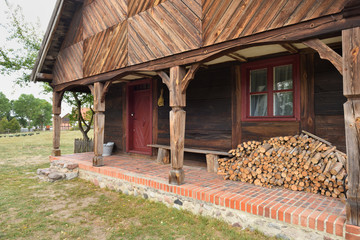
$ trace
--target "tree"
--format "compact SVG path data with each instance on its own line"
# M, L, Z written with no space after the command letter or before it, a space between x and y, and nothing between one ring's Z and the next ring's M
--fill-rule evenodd
M26 22L20 6L13 8L10 5L7 0L4 0L8 8L8 18L11 22L6 27L9 31L10 34L9 41L14 40L19 43L17 49L11 48L4 46L0 47L0 74L10 74L15 72L19 72L23 75L17 79L16 84L23 86L29 83L31 71L35 63L41 44L43 34L40 33L39 28L39 24L33 24ZM72 93L74 92L64 94L64 100L71 105L73 105L77 112L82 112L80 111L84 106L91 108L93 102L93 98L91 94L81 93ZM91 116L88 121L80 114L77 115L77 119L80 131L81 131L85 139L89 139L87 135L92 124L93 118L93 111L91 110ZM22 114L20 114L26 112L25 109L20 111L18 118L18 120L22 126L27 125L29 119ZM43 83L44 92L52 92L52 89L48 83ZM19 105L18 108L22 108Z
M11 132L16 132L20 130L21 128L20 124L19 123L16 118L12 118L14 119L10 120L10 122L8 122L8 130L9 128Z
M72 109L72 113L70 115L70 120L75 121L76 121L79 128L82 134L84 139L89 140L88 133L90 131L93 121L94 111L92 108L93 98L92 94L71 92L71 94L65 94L64 96L64 100L68 102L70 105L77 106ZM85 113L82 112L83 107L86 107L90 109L90 110Z
M0 118L2 119L3 117L10 118L11 104L11 103L7 97L1 91L0 94Z
M14 101L13 105L13 109L16 117L22 126L30 128L33 127L42 127L46 124L48 124L51 120L52 108L51 104L44 100L36 98L31 94L22 94L18 99Z
M2 133L7 131L9 123L7 118L5 117L3 117L0 122L0 132L2 132Z
M45 125L49 125L51 123L52 113L52 105L48 102L46 100L40 99L35 99L36 103L32 118L33 122L33 125L36 126L40 127L41 130Z
M2 26L7 29L10 35L7 39L8 41L5 46L0 46L0 73L3 75L8 75L15 72L20 73L22 76L17 79L16 83L20 85L26 85L30 80L30 75L40 48L43 34L39 30L39 23L35 24L26 22L21 8L18 4L15 8L11 7L7 0L4 0L8 8L7 17L10 20L8 24ZM14 44L9 44L11 41L17 43L14 48Z

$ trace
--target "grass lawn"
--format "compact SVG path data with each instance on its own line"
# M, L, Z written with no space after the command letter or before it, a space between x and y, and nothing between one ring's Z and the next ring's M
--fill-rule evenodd
M169 208L162 204L153 202L137 197L129 196L105 189L101 189L85 181L78 179L67 181L61 181L53 183L43 182L36 177L36 169L48 167L48 156L52 148L52 132L42 132L38 135L8 138L0 137L0 239L180 239L269 239L256 231L242 230L238 228L234 228L223 222L203 217L197 216L187 212ZM61 137L61 149L63 154L72 153L73 149L73 139L81 137L80 132L64 131Z

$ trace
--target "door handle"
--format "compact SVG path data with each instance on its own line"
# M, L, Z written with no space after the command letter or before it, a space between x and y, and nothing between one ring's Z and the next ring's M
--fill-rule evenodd
M131 113L130 116L133 117L134 117L134 113Z

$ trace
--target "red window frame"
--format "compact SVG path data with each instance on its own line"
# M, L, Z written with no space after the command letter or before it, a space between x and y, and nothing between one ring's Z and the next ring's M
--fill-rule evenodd
M246 63L241 65L242 93L242 121L296 121L300 119L300 85L299 62L299 55L290 55L292 56L281 57L269 59ZM292 64L293 84L293 116L273 116L273 92L285 92L290 90L273 90L273 68L278 66L287 65ZM257 92L257 94L262 93L267 93L267 110L268 116L250 116L250 71L252 70L263 69L267 67L267 80L268 78L267 88L268 90L264 92Z

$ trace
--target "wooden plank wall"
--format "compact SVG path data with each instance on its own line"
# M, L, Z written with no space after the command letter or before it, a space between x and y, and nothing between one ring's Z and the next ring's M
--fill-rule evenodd
M185 108L186 114L185 143L185 147L193 147L207 149L226 150L231 148L231 133L232 129L231 106L231 76L232 78L231 66L225 66L221 66L213 67L208 69L200 70L190 84L187 90L187 107ZM164 89L165 107L158 107L158 144L169 144L169 111L171 110L168 106L168 91L165 85L159 84L158 93L162 87Z
M166 1L167 0L129 0L128 3L128 17L131 17L144 11L145 11Z
M214 0L203 0L203 45L208 46L217 43L261 32L294 24L300 22L335 13L340 11L346 0L338 0L334 1L324 0L311 0L307 1L297 0L246 0L242 1L224 0L220 1Z
M95 0L85 6L83 14L83 35L85 39L107 29L108 28L120 23L126 19L127 15L127 5L126 0Z
M60 55L65 56L70 55L66 52L74 50L75 56L80 47L73 47L74 44L83 44L84 53L83 64L84 77L90 76L136 64L161 58L183 52L253 34L285 26L341 11L346 0L311 0L307 1L297 0L221 0L124 0L86 0L83 5L79 7L73 17L72 25L65 38ZM56 73L54 83L57 84L78 79L79 74L67 74L67 78L60 74L68 66L58 63Z
M81 41L61 51L57 57L57 60L54 67L54 81L53 79L54 84L64 83L69 81L83 78L83 46Z
M129 27L129 65L145 62L167 56L201 47L201 0L174 0L172 1L167 1L157 6L148 11L143 12L128 19Z
M126 110L123 103L125 102L126 98L124 90L125 88L125 84L116 84L111 86L106 96L105 102L106 104L105 121L104 138L104 142L115 142L115 147L114 152L124 152L126 148L125 147L125 122L124 113Z
M343 106L347 99L343 95L343 81L342 76L330 62L325 60L320 59L319 55L315 54L314 62L315 68L314 76L315 80L314 93L315 102L314 106L315 110L315 133L319 136L327 140L337 146L341 150L346 152L344 115ZM337 52L341 54L341 49L336 49Z
M127 39L126 35L127 31L127 26L125 21L121 23L113 26L104 31L100 32L89 38L84 41L84 66L83 70L84 74L84 77L98 74L102 73L126 66L127 64Z

